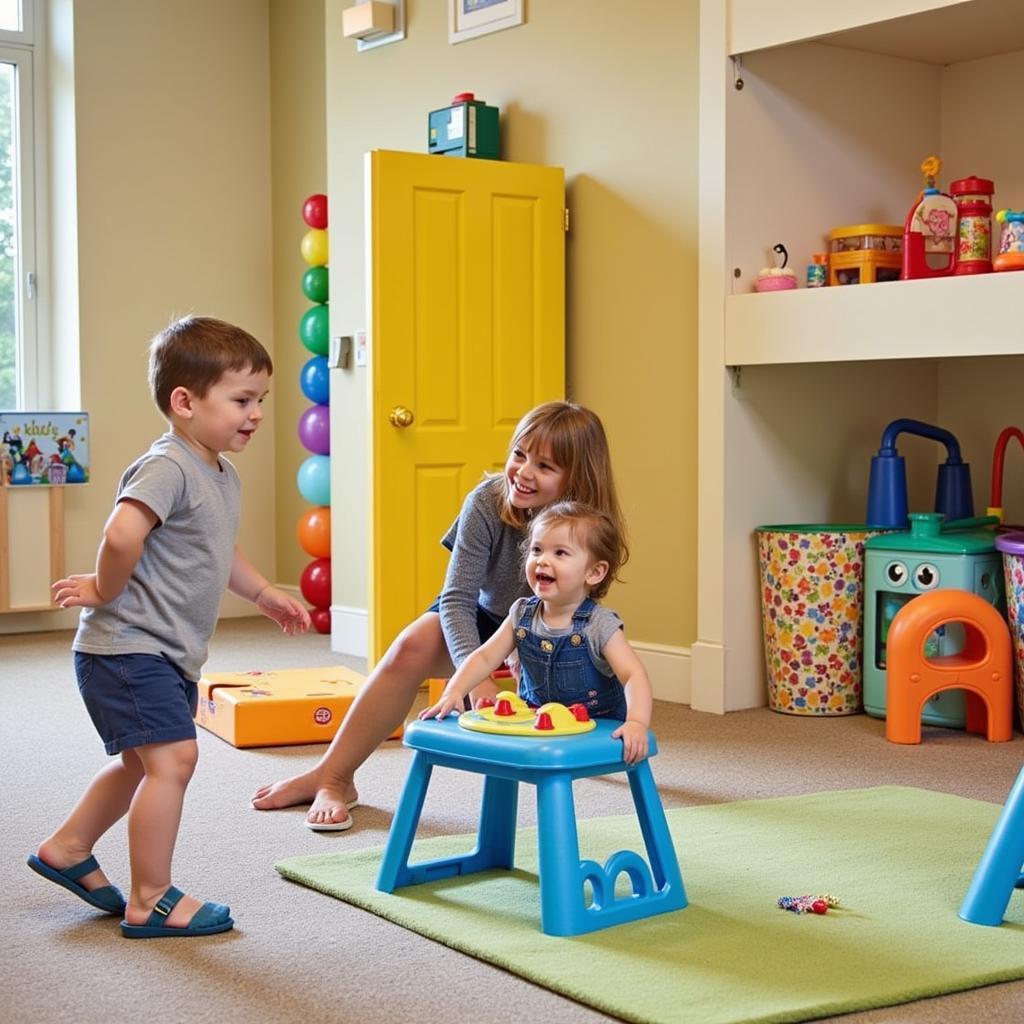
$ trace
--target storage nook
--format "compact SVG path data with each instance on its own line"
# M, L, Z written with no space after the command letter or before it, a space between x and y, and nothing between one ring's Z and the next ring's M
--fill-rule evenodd
M976 511L985 512L994 443L1004 425L1024 422L1024 340L1014 307L1024 296L1024 275L1010 272L755 294L753 284L773 245L783 243L797 268L828 248L828 235L838 224L902 224L922 188L920 164L930 153L941 156L940 189L959 178L978 176L995 181L994 209L1024 207L1024 140L1011 127L1024 97L1024 5L1011 0L870 0L843 5L800 0L768 5L759 0L704 0L701 5L699 619L693 654L692 705L716 713L766 703L754 527L766 523L813 522L857 523L865 519L869 465L886 423L901 416L919 419L955 432L971 467ZM911 511L932 509L938 452L928 443L910 438L900 450L907 459ZM1024 514L1024 457L1009 456L1004 501L1011 517Z

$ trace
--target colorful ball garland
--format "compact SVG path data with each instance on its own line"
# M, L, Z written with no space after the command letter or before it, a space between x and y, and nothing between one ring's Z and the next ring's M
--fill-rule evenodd
M302 293L314 304L302 315L299 328L300 341L312 354L300 373L300 385L304 395L314 404L304 411L298 423L299 440L310 454L300 466L297 475L297 485L302 496L312 507L303 514L297 526L297 538L304 551L315 559L303 571L300 587L303 596L312 607L311 617L317 632L330 633L331 568L330 553L330 465L329 392L327 354L329 349L328 282L328 233L327 196L317 193L307 198L303 205L303 219L309 229L300 244L301 255L308 265L301 282Z

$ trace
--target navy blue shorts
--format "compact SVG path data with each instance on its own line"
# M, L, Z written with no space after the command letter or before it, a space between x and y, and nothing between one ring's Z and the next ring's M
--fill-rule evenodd
M197 738L194 718L198 702L198 685L185 678L171 661L162 656L145 654L101 655L74 652L75 669L80 693L108 754L114 755L131 748L157 743L173 742Z
M492 613L478 604L477 609L477 624L481 644L490 639L504 621L504 617L497 617ZM440 614L440 595L425 611Z

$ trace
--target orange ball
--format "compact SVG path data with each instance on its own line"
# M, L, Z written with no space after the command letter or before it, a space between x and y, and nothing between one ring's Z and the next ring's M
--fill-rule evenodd
M314 558L329 558L331 551L331 515L329 506L317 506L308 509L300 518L297 525L297 536L298 542L304 551Z

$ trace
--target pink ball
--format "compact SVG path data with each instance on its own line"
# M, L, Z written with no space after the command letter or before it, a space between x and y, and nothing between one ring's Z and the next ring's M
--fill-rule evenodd
M306 224L315 229L326 229L328 225L328 215L327 196L318 192L308 197L303 205L302 216Z

